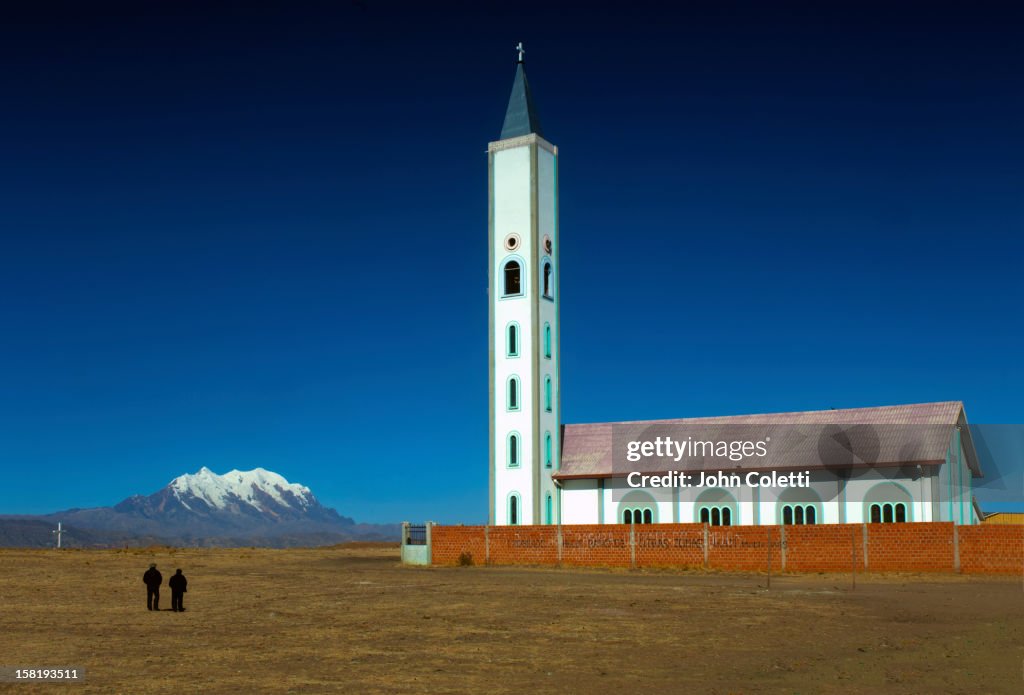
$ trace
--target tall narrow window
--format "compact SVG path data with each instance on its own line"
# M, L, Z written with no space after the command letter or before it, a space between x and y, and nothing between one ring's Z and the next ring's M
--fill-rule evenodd
M552 385L550 376L545 376L545 409L548 413L552 411Z
M504 267L504 281L503 296L514 296L522 294L521 285L521 266L516 260L509 260Z
M883 507L883 523L893 523L893 505L887 503Z
M512 494L509 498L509 525L519 525L519 500L518 495Z
M895 521L898 523L902 523L906 522L906 506L902 503L897 503L895 506Z
M725 506L722 510L722 526L731 526L731 509Z
M553 523L553 502L551 494L547 494L545 500L545 513L546 523L550 525Z
M553 453L552 438L550 432L545 432L545 468L552 468Z
M511 411L515 411L520 409L519 402L519 379L515 375L508 378L507 387L507 409Z
M700 523L710 523L710 512L709 508L705 507L700 510Z
M882 519L881 514L881 507L877 504L872 504L870 510L870 523L881 523Z
M646 508L643 512L643 523L648 524L653 523L653 517L652 510Z
M793 510L791 506L787 505L783 509L783 524L788 525L793 525Z
M633 524L633 513L631 509L626 509L623 513L623 524Z
M513 433L508 436L508 467L519 467L519 451L520 447L519 434Z
M515 357L519 356L519 327L517 323L513 322L508 324L507 329L507 351L506 353L508 357Z
M798 505L795 509L794 520L796 524L804 524L804 511L803 507Z
M544 323L544 357L550 359L552 355L551 342L551 328L550 323Z
M545 262L543 269L543 294L545 298L553 298L552 275L552 268L550 262Z
M716 526L721 525L721 514L719 508L713 508L711 512L711 525Z
M805 523L811 525L816 524L816 511L815 506L811 505L806 507L805 519Z

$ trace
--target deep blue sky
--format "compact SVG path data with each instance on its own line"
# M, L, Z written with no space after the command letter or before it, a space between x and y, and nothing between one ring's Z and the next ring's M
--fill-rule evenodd
M974 423L1024 423L1024 131L1024 34L1020 5L697 3L638 4L418 3L284 3L262 6L166 3L37 5L38 15L0 16L0 513L28 513L115 503L130 494L154 492L182 472L263 466L310 486L322 501L362 521L481 522L487 512L486 143L497 138L513 76L516 41L525 42L530 80L547 137L560 147L564 411L566 422L708 415L962 399Z

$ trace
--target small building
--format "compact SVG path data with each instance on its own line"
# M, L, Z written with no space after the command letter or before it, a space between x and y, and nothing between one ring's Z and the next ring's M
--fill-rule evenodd
M1020 524L1024 524L1024 512L995 512L984 515L982 519L982 523L987 524L1001 525Z

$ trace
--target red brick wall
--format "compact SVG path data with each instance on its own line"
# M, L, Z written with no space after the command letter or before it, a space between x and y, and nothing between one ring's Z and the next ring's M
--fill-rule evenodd
M758 571L766 571L770 557L773 571L782 571L781 526L737 526L735 527L709 527L708 533L709 559L708 566L716 569Z
M956 528L950 523L909 523L901 524L707 527L707 566L714 569L765 571L770 554L773 571L850 571L854 552L858 571L865 571L864 536L867 532L867 571L955 571L954 531L959 534L959 549L962 572L1024 574L1024 526L963 526ZM629 525L578 525L562 527L561 564L569 566L656 567L705 566L705 527L700 524L636 525L635 544L631 544ZM434 565L457 565L462 552L472 553L473 563L551 565L559 563L558 526L483 527L479 526L437 526L432 529Z
M983 573L1024 575L1024 525L983 525L976 526L964 526L959 529L959 547L961 570L966 573Z
M556 526L501 526L489 528L490 563L506 565L513 564L556 564L558 559Z
M563 564L582 566L608 566L631 567L631 553L629 539L629 527L622 525L574 525L572 526L563 526Z
M458 564L461 553L465 551L471 553L474 564L483 564L485 556L485 526L435 526L431 528L432 540L432 564L449 565Z
M859 524L830 524L807 526L785 526L786 564L786 571L807 572L827 571L850 572L853 568L855 554L857 572L864 572L863 541L863 527Z
M635 526L636 562L637 567L702 567L704 563L704 528L702 524L660 524L648 526ZM626 538L628 543L628 527L624 527Z
M873 571L934 571L951 572L954 567L954 543L953 539L954 525L950 522L931 522L933 523L867 524L868 546L868 570Z

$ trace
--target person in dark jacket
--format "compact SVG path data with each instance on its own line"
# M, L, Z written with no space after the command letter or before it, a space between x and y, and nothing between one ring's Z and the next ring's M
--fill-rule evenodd
M147 587L147 610L159 610L159 588L162 582L162 575L156 568L156 564L151 564L149 569L143 574L143 580Z
M184 610L182 603L183 599L183 595L187 590L187 579L182 573L182 569L177 569L175 574L169 580L168 584L171 590L172 611L179 612Z

